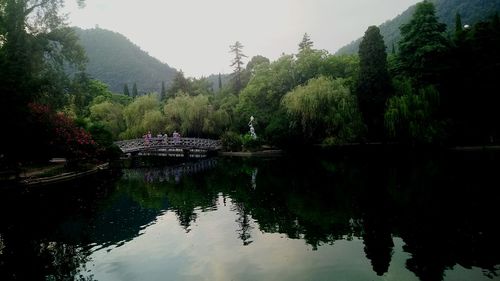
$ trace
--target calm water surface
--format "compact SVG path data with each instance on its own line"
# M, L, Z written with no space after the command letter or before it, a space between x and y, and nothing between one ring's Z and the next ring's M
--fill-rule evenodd
M107 175L64 185L23 190L8 188L0 189L0 280L309 280L500 280L500 233L499 229L500 155L491 153L431 152L421 153L368 153L351 152L319 157L285 157L277 159L244 159L214 158L177 166L167 163L126 169L117 175Z

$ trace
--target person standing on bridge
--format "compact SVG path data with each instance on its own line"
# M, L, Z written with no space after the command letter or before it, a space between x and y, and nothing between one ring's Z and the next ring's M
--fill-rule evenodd
M180 134L176 131L175 130L173 134L174 144L177 145L178 145L180 141Z

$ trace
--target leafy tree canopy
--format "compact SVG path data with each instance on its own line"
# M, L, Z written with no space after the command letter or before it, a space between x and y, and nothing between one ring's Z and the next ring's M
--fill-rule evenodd
M329 144L335 144L349 142L355 140L359 135L362 130L362 124L361 117L357 109L357 104L356 97L350 93L349 89L345 84L343 79L338 79L334 80L323 76L309 80L306 85L298 87L284 96L282 104L291 118L291 127L295 130L300 130L303 134L303 138L305 142L322 141Z
M387 67L387 59L386 48L378 27L372 25L366 32L360 45L359 51L360 67L357 91L359 106L368 129L369 138L380 140L383 136L383 118L386 102L391 93L391 82Z
M431 82L435 81L436 72L439 71L439 62L440 56L447 48L447 39L444 37L445 25L439 22L435 14L435 9L433 3L426 1L417 4L415 12L409 23L401 26L401 40L399 43L399 49L398 58L400 65L400 69L407 75L414 78L419 82Z

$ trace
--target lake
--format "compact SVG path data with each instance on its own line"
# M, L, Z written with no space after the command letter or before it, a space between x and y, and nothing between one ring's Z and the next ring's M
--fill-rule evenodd
M219 157L184 163L176 163L155 159L139 159L122 171L64 184L25 189L7 188L0 189L0 280L305 280L468 280L500 280L500 239L499 221L500 153L486 152L432 151L351 151L322 153L316 156L292 155L272 159Z

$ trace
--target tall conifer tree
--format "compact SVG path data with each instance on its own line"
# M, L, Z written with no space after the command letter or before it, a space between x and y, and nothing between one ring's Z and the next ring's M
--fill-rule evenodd
M390 77L387 68L387 58L386 47L382 36L378 27L374 26L370 26L366 32L360 44L359 51L360 64L359 81L357 89L359 107L367 126L369 138L373 140L380 140L383 136L383 118L386 102L392 91Z
M163 80L162 83L160 95L160 99L162 100L166 99L167 91L166 93L165 83Z
M307 33L305 33L302 40L299 44L299 53L303 51L312 49L313 45L313 43L310 37Z
M219 91L223 90L222 89L222 80L221 73L219 73L218 78L218 83Z
M233 75L234 87L236 92L239 93L243 87L242 82L242 75L243 67L244 61L243 63L243 58L248 57L244 54L243 54L242 50L244 46L238 41L236 41L234 45L230 45L230 52L234 53L234 58L230 66L234 68Z
M128 86L129 85L125 83L124 85L123 94L126 96L130 96L130 92Z
M138 96L138 91L136 83L134 83L133 86L132 93L132 97L134 97L134 98Z
M400 69L406 76L411 77L419 84L425 84L434 83L438 80L439 72L443 66L440 57L444 51L446 51L448 45L447 40L444 36L444 31L446 30L446 26L438 21L433 3L426 0L416 5L416 9L410 22L401 26L401 39L399 43L399 49L398 58Z

